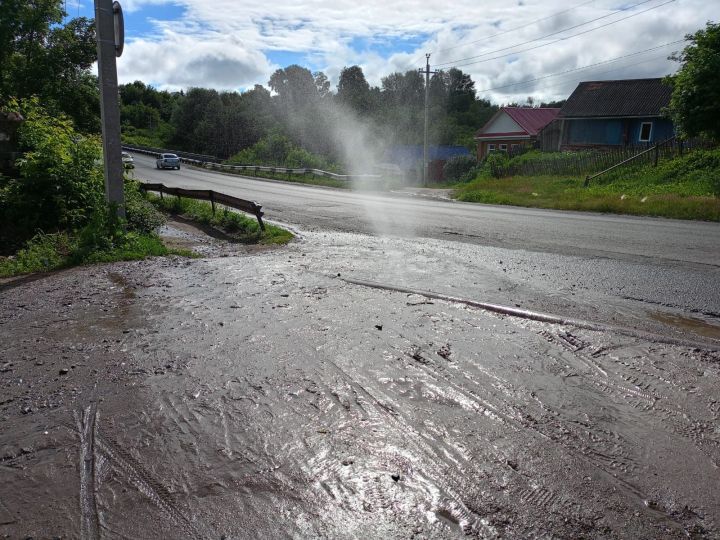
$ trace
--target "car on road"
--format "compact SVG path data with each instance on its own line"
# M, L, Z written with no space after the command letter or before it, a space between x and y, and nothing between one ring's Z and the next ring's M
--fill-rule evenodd
M168 168L175 169L180 169L180 159L177 155L168 153L163 153L156 161L156 169L164 169Z
M122 152L121 157L124 169L134 169L135 165L134 164L134 159L130 153L126 152Z

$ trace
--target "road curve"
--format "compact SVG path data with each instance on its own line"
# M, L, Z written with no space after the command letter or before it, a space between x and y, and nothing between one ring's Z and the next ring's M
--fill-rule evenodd
M212 189L255 201L263 205L267 218L309 229L320 229L431 238L530 251L637 261L653 259L656 264L689 264L720 266L720 224L715 223L549 210L475 204L382 193L362 192L261 180L185 167L179 171L154 170L154 160L146 156L136 155L136 178L178 187Z

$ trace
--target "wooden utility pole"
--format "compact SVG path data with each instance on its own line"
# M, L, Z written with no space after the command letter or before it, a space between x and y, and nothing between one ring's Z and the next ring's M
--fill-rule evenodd
M419 72L425 74L425 91L424 114L424 140L423 163L423 183L428 184L429 169L428 152L428 121L429 99L429 90L430 74L438 73L435 71L431 71L429 61L430 53L426 53L426 67L424 71L423 68L419 68Z
M101 113L104 172L106 199L108 203L115 206L120 217L125 217L123 181L123 168L121 152L120 121L116 59L122 53L124 37L124 28L120 4L111 0L94 0L97 44L99 85L101 97Z

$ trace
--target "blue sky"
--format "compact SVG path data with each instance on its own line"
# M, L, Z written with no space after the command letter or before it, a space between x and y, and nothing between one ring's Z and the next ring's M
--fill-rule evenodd
M478 89L505 88L482 95L498 103L521 100L531 95L539 100L566 97L579 80L592 80L594 71L601 78L665 75L677 68L665 57L682 46L677 44L596 69L582 70L570 77L547 78L532 84L507 86L516 82L589 65L677 40L717 16L715 3L702 0L654 0L644 1L588 0L569 3L565 0L456 0L450 5L446 2L364 0L305 1L277 0L267 4L242 0L121 0L125 12L126 40L125 52L117 64L121 83L138 79L162 88L175 89L199 86L239 90L266 83L274 70L296 63L314 71L324 71L335 85L342 67L359 64L371 84L380 84L381 78L395 71L404 71L424 66L425 52L431 52L431 64L440 62L444 69L457 65L472 76ZM567 39L555 44L552 39L532 41L541 36L603 16L602 23L618 21L610 26L575 37L571 34L600 25L591 23L558 35ZM92 16L92 2L80 0L79 15ZM537 49L526 51L514 45L528 41ZM78 13L78 4L68 1L68 12L73 16ZM469 57L480 57L468 65ZM632 15L626 22L619 19Z

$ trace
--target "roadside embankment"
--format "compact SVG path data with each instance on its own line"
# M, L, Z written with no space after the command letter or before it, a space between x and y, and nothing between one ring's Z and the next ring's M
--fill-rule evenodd
M593 180L588 187L583 187L584 177L569 175L535 175L495 178L487 171L480 171L475 179L465 184L459 184L454 195L460 201L567 210L576 210L712 221L720 221L720 150L697 151L685 156L662 162L656 167L646 165L630 168L620 168Z

